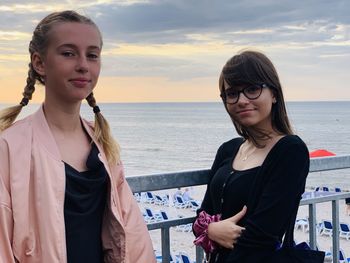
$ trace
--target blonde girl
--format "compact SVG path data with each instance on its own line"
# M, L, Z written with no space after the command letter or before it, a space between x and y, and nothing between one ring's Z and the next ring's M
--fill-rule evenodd
M103 117L94 97L93 92L100 74L102 41L100 30L92 20L73 11L63 11L48 15L36 27L29 45L30 59L27 81L20 104L0 112L0 261L8 263L15 262L100 263L104 262L149 263L155 262L151 241L143 219L125 178L117 144L112 137L107 121ZM13 123L21 110L32 98L36 82L45 85L45 100L38 111L22 120ZM85 98L95 114L94 125L80 117L81 103Z

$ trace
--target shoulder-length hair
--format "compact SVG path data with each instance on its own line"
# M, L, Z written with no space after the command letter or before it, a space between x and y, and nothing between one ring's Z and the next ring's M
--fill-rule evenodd
M229 114L238 134L245 138L250 140L257 146L264 147L257 142L271 137L269 135L266 131L243 126L232 117L229 112L225 100L225 92L224 81L232 87L250 85L260 85L264 84L271 89L277 102L272 105L271 114L271 123L274 130L281 134L289 135L293 133L287 114L284 98L280 81L276 69L268 57L262 53L257 51L246 50L230 58L222 69L219 80L219 87L225 108Z

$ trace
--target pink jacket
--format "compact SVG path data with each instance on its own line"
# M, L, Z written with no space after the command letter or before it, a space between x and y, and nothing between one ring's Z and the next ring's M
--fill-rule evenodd
M17 122L0 134L0 263L7 263L19 262L24 263L66 263L65 225L64 218L65 174L64 164L61 160L60 153L46 121L42 107L36 113ZM100 151L100 159L104 164L109 175L110 183L107 200L107 208L103 219L102 236L105 263L155 263L155 258L150 237L140 211L125 178L122 164L108 166L105 155L97 142L95 142ZM84 127L93 139L93 131L89 123L83 119Z

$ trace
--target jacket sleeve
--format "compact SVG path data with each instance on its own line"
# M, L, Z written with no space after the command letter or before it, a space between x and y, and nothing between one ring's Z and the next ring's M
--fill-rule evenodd
M122 176L117 187L117 191L118 193L122 211L122 216L124 224L126 240L126 263L155 263L156 261L151 239L145 222L142 215L140 210L134 198L131 190L126 180L123 171Z
M305 183L309 168L309 161L308 150L303 142L289 144L273 158L265 172L268 178L264 184L261 196L257 197L259 199L253 213L247 219L245 227L246 229L241 236L231 254L232 258L238 262L256 262L248 259L259 251L263 253L269 253L275 249L279 239L284 233L290 220L290 218L295 209L296 204L300 199L305 187Z
M13 220L11 202L10 192L9 173L9 160L8 147L6 142L0 137L0 258L2 262L14 263L15 261L12 249L13 233Z

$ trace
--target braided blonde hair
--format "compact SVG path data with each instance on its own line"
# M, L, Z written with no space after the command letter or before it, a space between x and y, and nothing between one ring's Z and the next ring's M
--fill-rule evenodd
M103 146L104 152L106 155L109 163L113 164L114 163L119 162L120 158L120 148L118 144L113 138L111 134L110 127L107 121L103 116L100 111L100 108L97 106L96 101L92 92L91 92L87 98L86 99L90 107L92 107L95 114L95 121L94 130L95 136L100 144Z
M15 120L21 111L24 106L26 106L31 99L33 94L35 90L35 86L36 78L39 77L38 73L34 70L32 65L33 64L29 63L29 67L28 76L26 81L26 85L22 94L23 96L21 102L17 105L3 109L0 113L0 132L4 130L10 126Z
M99 32L97 25L89 18L79 14L74 11L69 10L65 11L52 13L39 22L33 33L32 39L29 45L29 51L31 60L35 52L43 56L47 49L50 40L49 33L53 26L58 23L67 22L74 22L87 24L95 26ZM86 99L89 104L93 109L95 113L95 123L94 128L97 141L101 144L105 153L109 164L114 164L119 161L120 157L118 144L112 137L108 123L101 113L96 103L96 101L92 92ZM3 109L0 113L0 132L3 131L13 124L23 107L27 105L32 98L32 94L34 93L36 81L37 81L41 84L45 85L45 81L43 77L35 71L31 62L29 64L28 75L25 88L22 94L23 97L19 104L14 106ZM102 44L102 37L101 39L101 46Z

